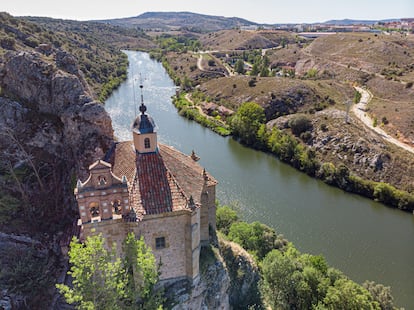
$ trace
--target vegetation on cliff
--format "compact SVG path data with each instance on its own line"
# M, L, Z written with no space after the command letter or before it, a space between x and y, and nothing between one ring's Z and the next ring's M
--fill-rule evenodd
M329 266L324 258L320 255L302 254L281 235L277 234L274 229L258 222L248 223L240 221L236 211L227 206L218 206L217 211L217 229L225 238L238 243L251 253L260 268L260 280L255 292L248 292L253 296L260 296L259 301L253 297L249 303L241 297L241 301L244 305L243 309L250 307L258 309L269 307L273 309L388 309L395 309L390 288L373 282L367 281L360 285L349 279L340 271ZM229 269L234 268L234 261L226 258L226 252L223 252L224 257ZM241 309L237 304L232 304L237 309Z
M8 51L31 51L36 50L41 52L48 56L52 54L54 50L65 50L75 57L87 81L93 90L99 100L104 101L109 95L126 77L128 61L126 55L115 46L115 42L109 42L103 39L118 35L120 41L139 36L139 33L127 32L117 28L94 23L57 20L45 18L30 18L30 20L22 18L15 18L5 13L0 13L0 55L4 54ZM109 37L109 33L114 34Z

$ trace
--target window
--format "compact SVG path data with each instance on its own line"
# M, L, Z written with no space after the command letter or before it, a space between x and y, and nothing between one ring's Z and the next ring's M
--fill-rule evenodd
M115 200L111 202L112 206L113 213L118 214L122 213L121 212L121 204L120 200Z
M106 185L107 182L105 177L103 176L99 176L98 179L98 184L102 186L105 185Z
M150 148L150 139L149 138L145 138L144 141L144 146L146 149Z
M89 209L91 217L95 217L100 216L99 203L97 202L92 202L91 204L90 202Z
M159 237L155 239L155 246L157 250L160 249L161 249L165 248L166 244L165 243L165 237Z

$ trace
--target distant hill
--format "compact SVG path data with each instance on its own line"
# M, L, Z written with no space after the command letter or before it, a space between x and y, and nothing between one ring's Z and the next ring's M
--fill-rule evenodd
M212 16L188 12L148 12L135 17L105 20L100 20L100 22L126 27L163 30L163 31L170 30L186 29L197 32L211 32L226 29L230 29L242 26L259 25L255 23L241 18L233 17Z
M347 19L344 19L340 20L330 20L323 23L323 24L338 25L362 25L360 24L367 25L372 25L376 24L380 22L389 22L398 21L401 19L397 19L377 20L359 20Z

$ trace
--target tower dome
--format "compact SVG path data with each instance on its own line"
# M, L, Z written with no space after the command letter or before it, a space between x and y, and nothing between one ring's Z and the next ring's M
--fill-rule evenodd
M132 130L140 134L152 133L156 131L156 126L154 121L151 116L145 113L147 108L146 107L143 103L142 103L139 109L141 113L141 114L137 116L132 125Z

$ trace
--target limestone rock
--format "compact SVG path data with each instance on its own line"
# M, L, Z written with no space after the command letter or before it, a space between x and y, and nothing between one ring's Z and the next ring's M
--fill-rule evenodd
M236 243L220 239L220 250L224 259L230 279L229 297L230 305L238 309L247 309L261 304L261 300L258 285L260 279L260 275L258 267L249 253Z
M218 253L214 262L209 264L205 270L201 274L199 281L190 288L179 293L179 290L170 291L175 297L177 304L171 309L175 310L198 309L202 310L215 309L227 310L230 309L229 298L229 294L230 280L227 269L222 258Z
M92 100L89 91L85 86L79 76L73 73L57 69L56 64L46 61L41 54L34 52L19 52L21 53L8 52L6 55L6 60L1 73L1 85L6 94L11 94L20 101L24 102L40 112L57 114L62 112L70 106L77 105L81 105L88 101ZM78 73L73 67L63 65L61 60L60 66Z
M29 246L35 245L37 253L48 257L53 244L58 247L51 252L59 254L63 233L59 230L73 217L74 203L72 183L75 175L81 175L93 161L103 156L113 142L113 132L111 120L101 103L92 100L92 96L73 56L43 46L42 52L8 52L0 61L0 86L2 90L0 101L0 161L13 168L24 166L28 176L22 182L25 196L21 203L26 211L19 213L20 219L19 225L0 225L0 229L8 234L6 239L0 234L0 247L2 267L6 268L13 260L9 249L27 247L24 238L12 234L27 234L43 240L41 246L34 241ZM0 308L17 305L28 296L15 296L5 291L0 291ZM19 191L0 174L0 188L5 191L11 188L9 195L16 195L20 200ZM54 272L55 265L47 266L49 272ZM38 173L41 182L35 177L34 170ZM47 309L49 300L42 304ZM48 253L43 253L45 244Z

